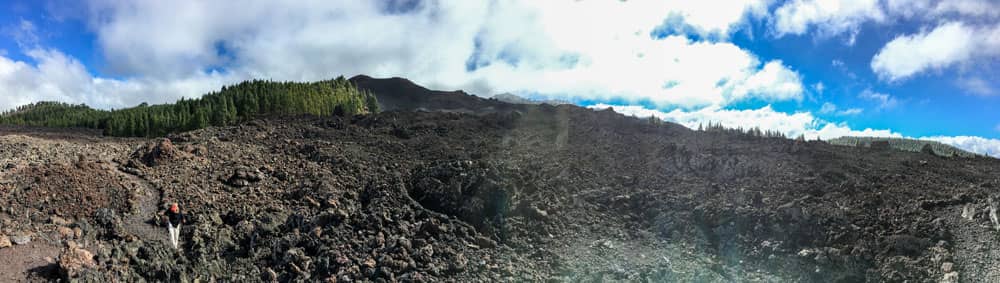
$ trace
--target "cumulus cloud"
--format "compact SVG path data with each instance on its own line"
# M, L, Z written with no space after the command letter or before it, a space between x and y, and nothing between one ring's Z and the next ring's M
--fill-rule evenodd
M791 0L783 3L777 7L769 18L773 25L772 30L777 36L806 34L811 31L816 31L818 36L825 37L848 34L847 43L851 46L860 31L860 26L868 22L881 23L897 19L913 19L922 21L939 22L943 20L972 19L988 22L995 22L1000 16L1000 2L988 0L838 0Z
M961 16L986 17L995 17L1000 16L1000 3L988 0L886 0L887 10L894 14L900 15L906 17L938 18L944 16L956 15Z
M464 1L448 5L422 4L412 14L396 15L388 13L375 1L303 1L292 3L265 1L232 2L220 1L92 1L91 6L91 23L111 70L119 74L177 78L210 68L221 68L258 77L295 80L312 80L328 78L343 73L401 74L403 70L417 72L432 68L445 69L464 67L465 58L472 53L474 35L486 16L487 4Z
M366 74L378 77L401 76L435 89L462 89L485 96L503 92L522 93L568 99L599 99L612 98L691 108L723 105L754 98L766 101L798 100L802 97L801 75L778 60L764 61L732 43L693 40L684 34L655 38L649 35L670 16L680 17L683 24L704 33L726 34L744 22L747 16L765 14L770 0L687 2L629 1L302 1L287 3L258 0L238 2L181 0L172 2L96 0L84 4L87 21L105 61L101 71L117 79L80 76L85 88L119 93L132 92L141 98L110 97L72 100L100 106L123 107L134 101L163 101L205 93L204 83L219 85L241 79L316 80L342 75ZM54 98L55 91L25 92L17 103ZM27 71L41 68L21 61ZM36 85L46 84L42 75Z
M1000 25L989 27L973 27L960 22L949 22L941 24L932 30L916 34L897 37L885 45L872 59L871 68L880 78L891 81L906 79L921 72L932 70L938 70L975 59L982 58L991 58L1000 55Z
M121 80L108 78L92 77L79 61L55 49L30 49L25 52L36 64L32 64L0 56L0 88L5 91L4 99L0 99L0 109L7 109L37 101L58 101L76 104L82 103L101 108L109 108L138 104L142 102L159 103L170 102L184 96L195 97L210 90L217 89L220 84L234 82L235 78L226 77L218 74L201 74L184 79L167 81L148 79Z
M0 56L0 88L7 94L0 102L0 107L7 108L40 99L47 100L56 100L77 103L84 101L90 77L83 66L77 61L57 51L37 49L27 51L27 56L36 61L38 65L34 65Z
M887 19L881 8L878 0L851 0L837 1L815 0L795 0L786 2L774 11L773 18L774 24L773 28L776 35L781 36L789 34L798 35L804 34L811 29L815 29L823 36L833 36L848 32L855 34L862 23L869 21L881 22Z
M780 132L790 137L804 136L809 139L830 139L845 136L903 137L902 135L888 130L866 128L862 130L854 130L845 123L838 123L828 122L817 118L808 112L785 113L776 111L769 105L756 109L733 110L731 109L705 108L693 111L677 110L666 112L633 105L618 105L598 104L589 107L596 109L604 109L610 107L619 113L641 117L655 117L680 124L693 129L700 124L711 122L721 124L725 127L734 128L759 128L763 130L772 130Z
M660 9L670 11L663 24L657 30L668 30L678 32L692 31L702 36L713 36L726 38L733 28L742 24L748 15L759 17L767 15L767 9L773 0L710 0L708 1L679 1L670 3L668 9Z
M741 84L737 84L735 89L731 94L737 99L750 96L755 96L775 101L786 100L801 100L803 89L801 80L798 74L784 66L780 61L770 61L759 71L751 75Z
M935 7L932 14L941 15L952 13L971 16L995 17L1000 16L1000 3L988 0L951 0L947 1L939 1Z
M235 81L231 79L224 79L217 74L194 73L181 80L158 80L150 78L134 79L112 79L92 76L80 61L58 50L42 47L38 28L31 21L21 20L16 27L4 29L6 33L10 34L20 48L22 54L32 62L11 59L5 52L0 55L0 89L4 90L4 97L0 101L0 109L7 109L37 101L58 101L77 104L82 103L101 108L120 107L124 105L134 105L142 102L159 103L168 102L181 97L181 94L193 97L212 89L216 89L222 83Z

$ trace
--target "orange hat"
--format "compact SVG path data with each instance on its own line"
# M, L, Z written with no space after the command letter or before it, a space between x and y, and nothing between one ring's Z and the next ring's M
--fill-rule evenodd
M172 203L169 210L174 213L177 213L179 209L179 207L177 203Z

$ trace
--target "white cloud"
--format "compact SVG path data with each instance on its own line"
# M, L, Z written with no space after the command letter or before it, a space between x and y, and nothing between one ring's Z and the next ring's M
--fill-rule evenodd
M823 124L821 128L807 131L806 137L817 136L825 140L831 139L839 137L850 136L875 137L894 137L898 138L903 136L902 135L887 129L876 129L866 128L862 130L855 130L853 129L845 123L835 123L829 122L824 124Z
M957 86L965 90L970 93L975 95L986 96L991 96L997 94L989 82L980 78L976 77L969 77L967 78L961 78L956 81Z
M101 108L120 107L124 105L135 105L142 102L159 103L171 102L180 98L182 93L190 98L218 88L220 84L235 82L234 78L227 77L216 74L201 74L181 80L165 81L146 79L119 80L106 78L92 77L79 61L56 50L48 49L29 49L25 54L35 61L35 65L0 56L0 87L5 93L0 101L0 109L8 109L21 105L38 101L57 101L77 104L82 103Z
M978 16L995 17L1000 16L1000 3L988 0L948 0L938 2L936 7L934 9L933 14L938 15L943 15L952 13L969 16Z
M403 76L432 88L461 89L483 95L530 92L560 98L599 98L618 97L693 108L718 105L754 98L770 101L802 99L800 75L778 61L761 62L757 57L732 43L694 41L680 34L655 40L648 35L670 15L682 16L684 23L706 33L727 33L744 21L747 14L765 14L769 0L696 2L618 1L507 1L497 2L461 1L423 2L407 13L387 14L378 1L333 1L278 3L271 1L228 2L182 1L107 1L91 4L92 26L112 71L128 76L178 79L221 66L227 75L246 78L257 77L285 80L316 80L341 75ZM474 64L474 70L467 70L467 63Z
M937 141L946 144L971 152L979 154L983 154L995 157L1000 158L1000 140L973 136L935 136L933 137L924 137L920 139L923 139Z
M632 105L628 106L616 105L598 104L589 107L596 109L612 107L615 111L623 114L641 117L655 117L680 124L695 130L699 124L719 123L728 128L756 128L778 131L792 138L802 135L809 139L821 138L829 139L846 136L903 137L899 134L891 131L866 128L862 130L853 130L845 123L835 123L824 121L815 117L809 112L784 113L775 111L770 105L756 109L736 110L713 108L705 108L694 111L674 110L669 112L665 112Z
M34 24L30 21L22 19L17 27L18 28L11 28L6 31L14 40L19 46L33 46L37 44L39 40L37 33L37 29Z
M755 56L730 43L696 42L682 36L670 36L660 40L651 40L643 35L624 41L608 38L602 46L588 45L596 50L580 52L582 62L570 69L528 69L501 62L494 58L494 63L471 74L479 80L490 82L494 89L479 92L507 92L534 91L556 95L557 99L572 96L592 97L617 96L635 100L649 100L659 104L679 105L686 107L700 107L712 105L722 105L753 97L770 100L801 99L802 91L799 75L775 60L762 65Z
M713 34L725 37L731 32L732 27L742 24L747 15L762 16L766 15L768 6L773 0L709 0L705 1L677 1L670 3L654 4L665 6L661 8L652 10L669 11L669 15L679 16L685 24L689 25L702 35L709 35Z
M838 107L834 104L829 102L825 102L821 107L819 111L820 114L835 114L839 116L848 116L860 114L863 110L860 108L853 108L845 109L838 111Z
M887 0L886 3L887 9L892 14L906 17L921 16L925 14L931 9L933 0Z
M857 79L857 74L852 71L847 67L846 63L841 60L835 59L831 61L831 66L836 69L842 72L852 79Z
M736 101L744 97L754 96L774 101L801 99L803 90L801 79L797 73L782 65L781 61L769 61L762 69L748 77L743 83L736 85L732 95Z
M649 36L669 15L681 15L684 24L705 33L726 34L745 22L747 15L765 15L770 0L687 2L632 1L421 1L410 10L391 7L395 2L363 1L301 1L289 3L258 0L240 2L95 0L86 5L89 27L96 33L96 42L105 61L103 70L119 80L80 77L83 86L103 91L137 93L141 98L86 98L77 101L118 108L134 101L162 101L202 94L206 89L203 84L220 84L241 79L316 80L342 75L366 74L378 77L403 76L428 87L439 89L462 89L481 95L528 92L560 98L580 98L597 99L615 97L693 108L723 105L746 99L773 101L802 99L801 75L778 61L761 61L755 55L729 42L693 41L683 34L656 39ZM71 93L47 91L43 92L19 92L24 98L17 103L53 98L52 93ZM38 76L40 86L46 76Z
M55 100L78 103L84 100L79 94L89 78L83 66L77 61L67 57L57 51L45 50L30 50L27 55L39 63L35 67L22 61L16 61L0 55L0 88L6 93L4 99L0 100L0 107L6 108L30 102L36 99Z
M988 0L887 0L886 5L887 11L905 17L919 17L933 19L939 18L943 16L990 17L995 17L1000 16L1000 3Z
M818 82L812 86L817 93L821 94L823 93L825 89L825 85L821 82Z
M981 22L996 22L1000 17L1000 2L991 0L826 0L790 0L779 5L769 17L774 34L779 37L786 35L802 35L814 30L819 38L846 34L845 42L848 46L854 44L863 24L871 22L879 24L894 20L914 19L925 22L936 22L962 20L971 20Z
M897 37L885 45L872 59L871 68L880 78L891 81L901 80L928 70L938 70L979 58L988 58L1000 55L1000 25L982 28L972 27L960 22L950 22L939 25L931 31Z
M868 21L880 22L886 19L878 0L845 0L841 1L819 0L794 0L785 3L776 9L773 15L773 29L778 36L789 34L799 35L804 34L812 28L818 31L821 36L833 36L848 32L856 34L861 24Z
M863 112L863 109L859 108L848 108L850 109L845 109L838 112L838 115L844 116L857 115Z
M869 89L867 89L858 94L859 98L876 102L880 109L893 108L898 104L898 100L892 96L888 94L873 91Z
M821 106L820 113L825 114L831 113L835 112L837 108L836 105L833 104L829 102L826 102Z
M708 31L717 31L723 34L727 34L733 26L742 23L746 14L763 15L767 13L767 7L773 0L713 0L709 1L679 1L675 3L684 3L681 9L685 21L692 25Z

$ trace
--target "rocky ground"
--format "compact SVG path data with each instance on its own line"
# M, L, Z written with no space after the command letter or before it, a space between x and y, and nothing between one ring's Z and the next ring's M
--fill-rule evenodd
M858 149L815 142L693 131L671 123L659 123L571 106L527 105L480 113L394 111L359 117L275 117L174 135L164 139L108 139L91 132L12 128L0 128L0 264L3 281L259 281L304 282L396 281L715 282L748 281L787 282L907 281L912 282L991 282L1000 277L995 193L1000 183L1000 160L987 158L949 158L919 153ZM169 202L179 202L191 217L182 230L181 250L171 249L158 215Z

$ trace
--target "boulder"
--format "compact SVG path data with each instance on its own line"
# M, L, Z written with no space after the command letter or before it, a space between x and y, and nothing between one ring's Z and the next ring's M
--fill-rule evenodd
M191 154L180 150L172 143L170 139L164 138L156 142L147 144L139 148L132 156L133 158L138 159L144 164L151 167L159 165L174 160L182 159L187 157Z
M12 246L12 243L9 237L5 235L0 234L0 249L10 247Z
M518 197L522 189L532 185L524 181L524 176L519 168L501 162L457 161L443 162L415 170L408 192L409 196L425 207L433 211L453 216L470 224L483 233L489 234L504 233L508 228L502 219L511 215L517 207ZM549 214L539 209L533 210L525 209L525 214L544 219Z
M75 232L71 228L63 226L59 226L61 227L57 227L56 232L60 239L73 239L75 236Z
M85 270L96 267L96 263L94 259L94 255L90 252L80 247L74 242L71 241L66 243L66 247L62 252L58 260L58 264L61 275L68 279L71 278L75 278L82 274Z
M226 184L234 187L245 187L257 182L261 181L264 177L263 173L256 169L244 167L239 168L235 169L228 179L224 180Z
M186 145L182 147L182 151L196 156L203 157L207 155L208 151L206 147L204 146Z
M11 239L14 244L19 245L23 245L27 244L31 242L31 236L27 234L21 234L17 235L14 235Z
M921 152L925 154L932 155L937 155L930 143L926 144L924 144L921 149Z
M456 272L464 271L466 268L468 264L468 260L463 253L458 253L450 262L449 268L453 271Z
M892 255L901 255L911 257L919 256L922 251L931 245L930 241L926 239L907 234L901 234L899 235L893 235L888 237L883 241L882 248L882 253Z
M891 145L890 145L889 141L872 141L869 146L871 150L887 150L891 149Z
M71 222L61 217L53 215L49 219L50 223L61 226L67 226L71 224Z
M106 208L99 208L94 214L93 219L96 225L96 231L104 237L112 239L119 239L124 238L127 234L125 231L124 224L120 216L113 210Z

